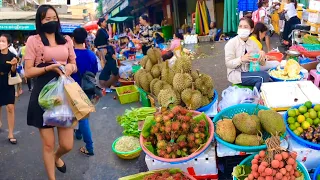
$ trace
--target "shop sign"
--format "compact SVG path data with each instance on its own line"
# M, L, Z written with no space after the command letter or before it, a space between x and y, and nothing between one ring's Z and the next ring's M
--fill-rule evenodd
M120 0L104 0L104 3L105 11L109 11L113 8L119 3L122 1Z
M61 29L62 33L72 33L74 30L75 29L79 27L82 27L78 24L61 24Z
M114 9L111 13L111 17L113 17L120 12L120 7L118 7Z
M120 10L122 10L126 8L129 4L129 2L130 1L126 0L120 5Z
M0 23L0 30L24 30L29 31L36 30L36 28L34 24L32 23L23 23L19 24L15 23Z

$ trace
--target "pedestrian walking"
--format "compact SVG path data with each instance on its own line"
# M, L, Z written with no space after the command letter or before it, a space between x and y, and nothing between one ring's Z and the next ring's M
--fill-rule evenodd
M107 24L105 18L100 18L97 23L100 27L100 28L97 32L96 37L94 41L94 44L97 49L98 49L99 55L99 59L100 57L102 67L104 67L104 66L106 62L105 56L107 52L106 51L106 47L108 46L109 42L109 37L107 28Z
M27 123L29 126L33 126L39 129L42 144L44 164L48 175L48 179L55 180L55 166L61 173L66 173L66 164L62 161L61 157L72 150L74 140L73 134L74 132L72 128L65 128L57 127L59 146L55 152L55 142L54 127L50 126L43 126L43 116L44 110L39 105L38 101L39 93L46 84L53 79L63 75L61 71L58 67L62 65L65 67L65 76L69 76L73 73L77 72L75 51L74 52L72 39L68 36L63 36L61 33L60 21L56 10L50 5L41 5L37 10L36 15L36 19L35 21L37 34L28 38L26 47L25 64L25 74L27 78L35 78L34 84L29 103L27 115ZM54 64L53 59L57 60L57 64Z
M0 34L0 97L1 95L0 102L0 129L2 125L1 116L1 108L2 106L6 106L8 125L8 139L11 144L16 144L17 140L14 136L13 131L14 133L15 115L15 106L14 108L15 100L15 90L14 85L9 85L8 77L11 73L11 77L15 77L17 74L16 70L18 61L16 55L15 55L9 51L9 47L11 46L12 40L10 35L6 34L2 34L1 36Z
M98 71L98 65L97 61L96 56L91 50L85 48L85 42L88 34L84 28L76 28L73 32L73 39L76 57L76 61L78 72L72 75L73 79L81 86L81 80L83 76L86 72L90 72L96 75ZM91 131L88 117L79 121L79 129L75 131L76 137L80 141L83 137L83 140L86 144L86 146L80 148L80 152L88 156L93 156L94 154L94 150ZM93 99L95 94L93 93L91 94L87 94L89 98L89 99Z

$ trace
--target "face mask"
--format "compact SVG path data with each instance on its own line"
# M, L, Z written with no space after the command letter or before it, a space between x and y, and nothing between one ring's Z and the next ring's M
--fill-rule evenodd
M43 32L50 34L55 33L57 29L58 23L58 21L51 21L49 22L48 22L44 24L42 24L41 29Z
M278 5L274 8L279 9L281 7Z
M248 38L251 33L249 29L243 29L239 28L237 34L238 34L240 38Z
M8 46L5 42L0 42L0 50L6 49Z

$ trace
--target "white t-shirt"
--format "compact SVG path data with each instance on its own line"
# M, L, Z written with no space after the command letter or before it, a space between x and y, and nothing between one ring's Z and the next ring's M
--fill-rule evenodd
M260 21L265 23L266 25L270 24L269 17L268 16L267 9L265 7L261 7L259 11L259 16L260 18L264 17L264 19L260 19Z
M8 49L9 51L17 56L18 54L18 53L15 48L11 45Z
M288 19L293 18L291 17L297 16L297 11L295 7L294 3L289 3L285 5L284 10L288 11L286 13L288 17Z

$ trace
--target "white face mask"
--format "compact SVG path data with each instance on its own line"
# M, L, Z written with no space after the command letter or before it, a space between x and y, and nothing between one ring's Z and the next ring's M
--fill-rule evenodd
M0 50L6 49L8 47L6 43L4 42L0 42Z
M275 9L279 9L280 7L278 4L275 8Z
M251 33L249 29L244 29L238 28L238 32L237 33L240 38L248 38Z

